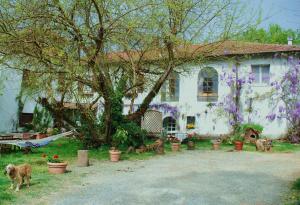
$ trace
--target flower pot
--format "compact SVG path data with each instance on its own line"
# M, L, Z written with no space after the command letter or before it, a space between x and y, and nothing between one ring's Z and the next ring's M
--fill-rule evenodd
M49 162L47 163L48 165L48 169L49 173L54 174L62 174L66 172L67 163L66 162L58 163L53 163Z
M81 167L85 167L89 166L88 150L78 150L78 158L77 165Z
M180 149L180 143L171 143L172 151L175 152L179 151Z
M195 148L195 143L192 141L188 141L187 145L187 149L190 150L194 150Z
M240 151L243 149L243 142L239 141L236 141L234 142L235 146L235 150Z
M213 150L219 150L220 148L220 143L212 143L212 146Z
M113 162L118 162L120 159L121 151L117 150L109 150L110 156L110 161Z
M38 133L36 136L36 139L42 139L47 137L47 134L42 133Z
M31 138L31 134L29 133L23 133L22 138L24 140L29 140Z

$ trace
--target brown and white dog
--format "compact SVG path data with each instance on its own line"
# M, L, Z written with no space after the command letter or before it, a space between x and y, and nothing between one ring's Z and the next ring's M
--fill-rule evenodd
M16 166L12 164L8 164L5 169L4 174L7 174L9 179L11 180L11 189L14 189L14 185L16 182L16 190L14 191L19 191L20 188L23 183L24 179L26 180L27 187L29 187L30 183L31 174L32 170L31 166L28 164L24 164L17 166Z

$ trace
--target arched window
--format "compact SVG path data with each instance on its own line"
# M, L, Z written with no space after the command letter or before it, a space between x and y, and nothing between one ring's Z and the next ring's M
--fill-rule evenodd
M161 101L178 101L179 99L179 91L180 87L179 80L179 74L177 73L171 73L168 78L163 85L161 89Z
M163 119L163 127L166 132L168 133L172 132L171 133L176 131L176 120L172 117L167 117Z
M218 97L218 73L214 68L208 67L207 68L203 68L199 73L198 78L198 92L197 97L198 101L202 101L211 102L217 101Z

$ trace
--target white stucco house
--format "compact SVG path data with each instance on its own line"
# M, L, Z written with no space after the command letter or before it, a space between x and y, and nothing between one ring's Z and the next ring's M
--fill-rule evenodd
M185 65L189 72L179 73L173 72L151 104L151 108L162 111L163 115L163 127L170 133L178 133L196 132L202 135L216 135L229 133L230 128L227 118L219 113L215 105L223 101L225 96L230 92L230 88L222 81L220 76L224 71L229 70L234 66L238 68L241 75L253 74L255 78L249 89L253 90L250 95L242 94L241 98L244 121L249 122L258 123L265 127L263 134L270 137L278 137L286 133L287 125L285 121L276 121L270 122L266 120L266 116L275 108L270 105L270 99L264 99L257 101L251 101L251 107L253 112L246 112L249 100L253 94L263 96L271 89L270 83L281 78L284 73L289 69L288 60L289 55L300 55L300 46L251 43L244 43L233 41L227 41L212 52L205 63L200 64L192 61ZM14 127L14 123L18 123L18 104L16 98L21 87L22 74L15 71L0 69L0 75L6 77L4 93L0 96L0 132L6 132L13 131ZM35 104L34 100L27 100L21 113L22 117L29 118L33 111ZM134 103L134 107L138 107L146 93L140 93ZM124 113L128 113L130 105L130 100L124 98ZM169 110L175 107L177 111L176 116Z

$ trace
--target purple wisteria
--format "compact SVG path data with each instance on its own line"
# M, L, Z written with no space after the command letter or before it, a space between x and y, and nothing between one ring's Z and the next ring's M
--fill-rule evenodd
M150 103L149 108L161 111L165 114L168 113L173 117L176 118L178 118L179 110L176 106L172 106L168 104L164 103L160 103L158 104L151 104Z
M275 110L275 112L269 114L266 118L271 121L278 119L286 119L289 123L289 129L288 136L291 141L299 143L300 141L300 63L299 59L292 56L288 57L289 70L285 73L280 81L275 81L271 83L274 90L273 102L275 99L275 105L279 104L278 109Z
M231 92L227 95L226 95L221 103L219 103L219 107L221 107L229 118L229 123L233 128L234 130L240 124L244 121L242 113L240 109L240 100L242 92L242 88L247 84L252 84L255 79L253 73L250 73L246 76L240 76L239 74L239 70L238 66L234 65L232 69L228 71L223 69L223 71L220 77L221 81L223 81L225 85L229 87ZM250 90L246 90L247 94L249 94Z

